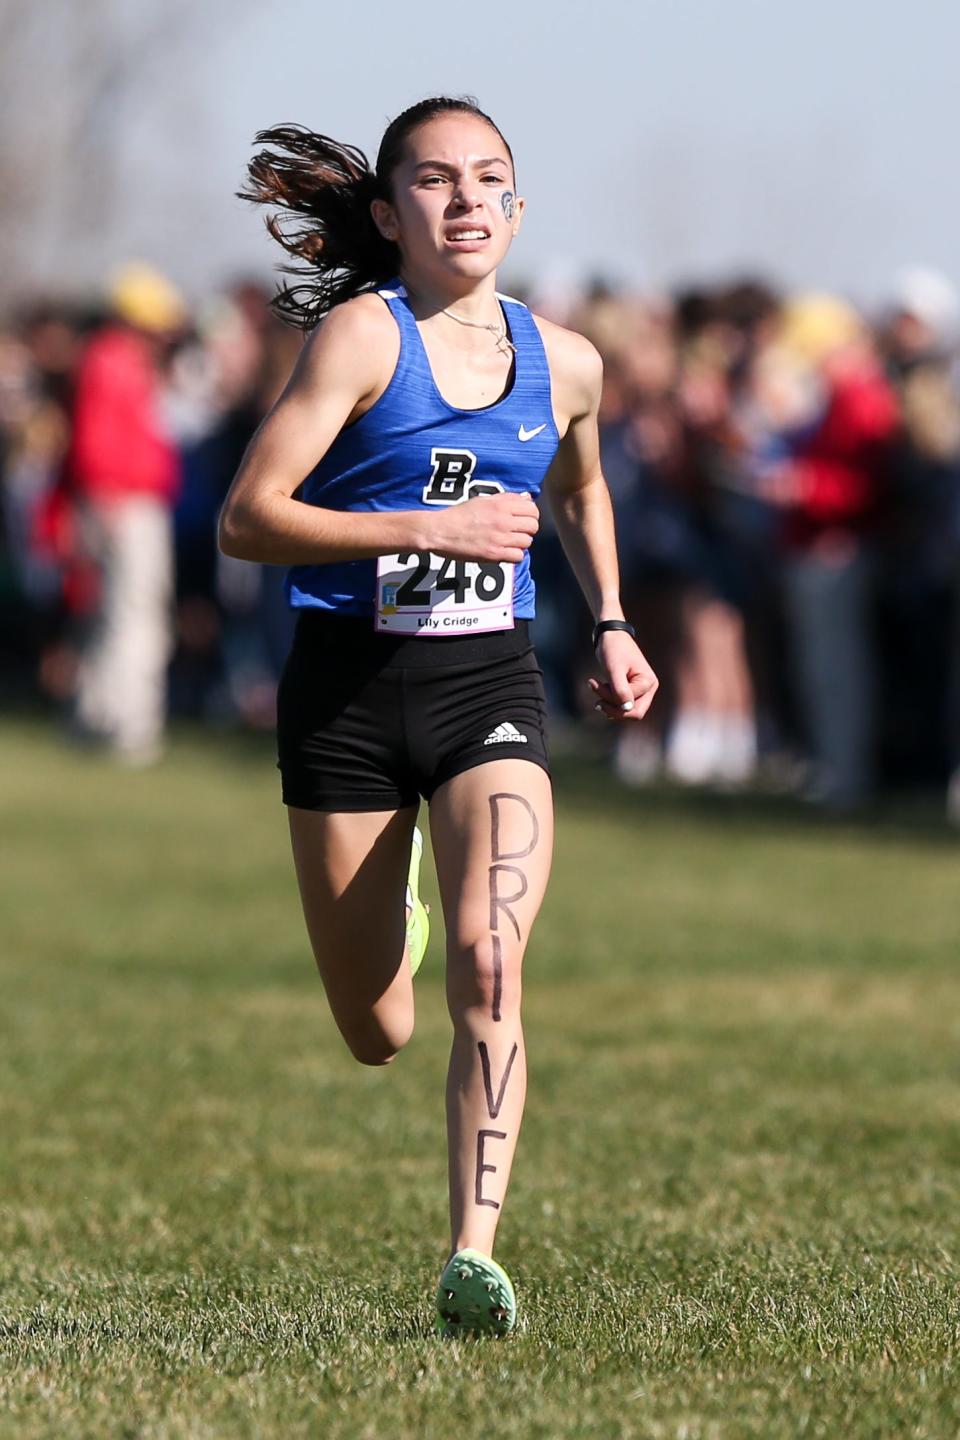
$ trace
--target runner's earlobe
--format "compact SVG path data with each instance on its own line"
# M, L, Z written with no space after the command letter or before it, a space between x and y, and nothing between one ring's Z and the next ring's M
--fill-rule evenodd
M525 201L520 197L514 196L513 201L512 215L509 217L512 221L511 232L514 238L518 235L522 218L525 208Z
M396 242L399 234L399 227L394 209L386 200L376 199L370 203L370 212L375 224L383 237L389 241Z

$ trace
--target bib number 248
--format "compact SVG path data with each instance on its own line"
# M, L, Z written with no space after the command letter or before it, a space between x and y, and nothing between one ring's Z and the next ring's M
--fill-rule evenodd
M456 560L429 552L413 552L380 557L378 562L376 629L388 633L442 636L513 628L513 564Z

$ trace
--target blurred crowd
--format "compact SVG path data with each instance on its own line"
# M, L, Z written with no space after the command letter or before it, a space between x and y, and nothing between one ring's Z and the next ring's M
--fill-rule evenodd
M101 305L85 309L49 301L29 303L0 334L0 681L8 701L42 700L61 709L74 741L108 746L123 763L146 766L159 757L170 716L264 728L273 724L276 683L293 629L282 594L282 571L228 559L217 552L216 523L221 504L252 433L284 387L302 343L300 334L273 317L264 285L243 280L227 287L192 314L167 279L146 265L132 263L117 273Z
M828 810L853 812L889 785L944 786L951 819L960 818L960 305L946 278L918 268L895 279L887 305L869 318L833 295L786 295L755 279L650 299L596 285L586 294L523 294L541 312L588 335L604 357L601 452L617 515L625 606L664 685L648 724L611 729L612 761L623 782L790 789ZM141 264L115 274L102 304L87 309L54 300L27 302L0 326L0 679L6 701L58 706L76 741L108 746L125 764L149 764L159 756L169 716L268 728L291 631L279 570L224 558L216 549L216 516L246 444L291 372L302 337L272 317L266 286L237 281L192 312L163 276ZM589 624L546 512L533 556L538 592L537 639L557 735L574 746L598 722L588 701Z

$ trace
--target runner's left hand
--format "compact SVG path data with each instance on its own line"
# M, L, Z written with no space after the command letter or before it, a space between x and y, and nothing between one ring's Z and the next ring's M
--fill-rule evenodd
M610 719L623 720L638 720L647 714L659 684L657 677L634 640L624 631L606 631L599 639L596 653L603 672L601 679L590 677L588 683L595 696L595 708Z

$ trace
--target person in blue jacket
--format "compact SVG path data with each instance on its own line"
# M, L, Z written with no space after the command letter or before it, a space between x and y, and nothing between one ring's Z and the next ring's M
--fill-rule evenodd
M373 172L362 152L295 125L260 132L244 198L281 207L293 220L267 219L272 235L301 263L273 303L309 334L291 380L244 455L220 518L220 546L228 555L289 567L287 591L299 621L277 700L279 763L307 929L336 1024L359 1062L386 1065L409 1040L415 1023L412 978L426 946L426 916L417 891L421 837L415 826L421 796L427 800L447 939L447 997L454 1030L447 1091L451 1248L438 1291L439 1329L508 1332L517 1314L512 1284L491 1256L524 1107L526 1072L520 1010L522 957L548 881L553 821L541 678L528 631L535 609L529 550L538 527L537 497L547 488L562 542L595 618L594 704L610 720L638 721L658 686L622 612L611 505L599 462L597 422L602 363L590 342L538 317L496 288L496 272L523 220L512 153L498 127L471 100L436 98L412 106L387 127ZM569 203L558 208L558 225L569 223Z

